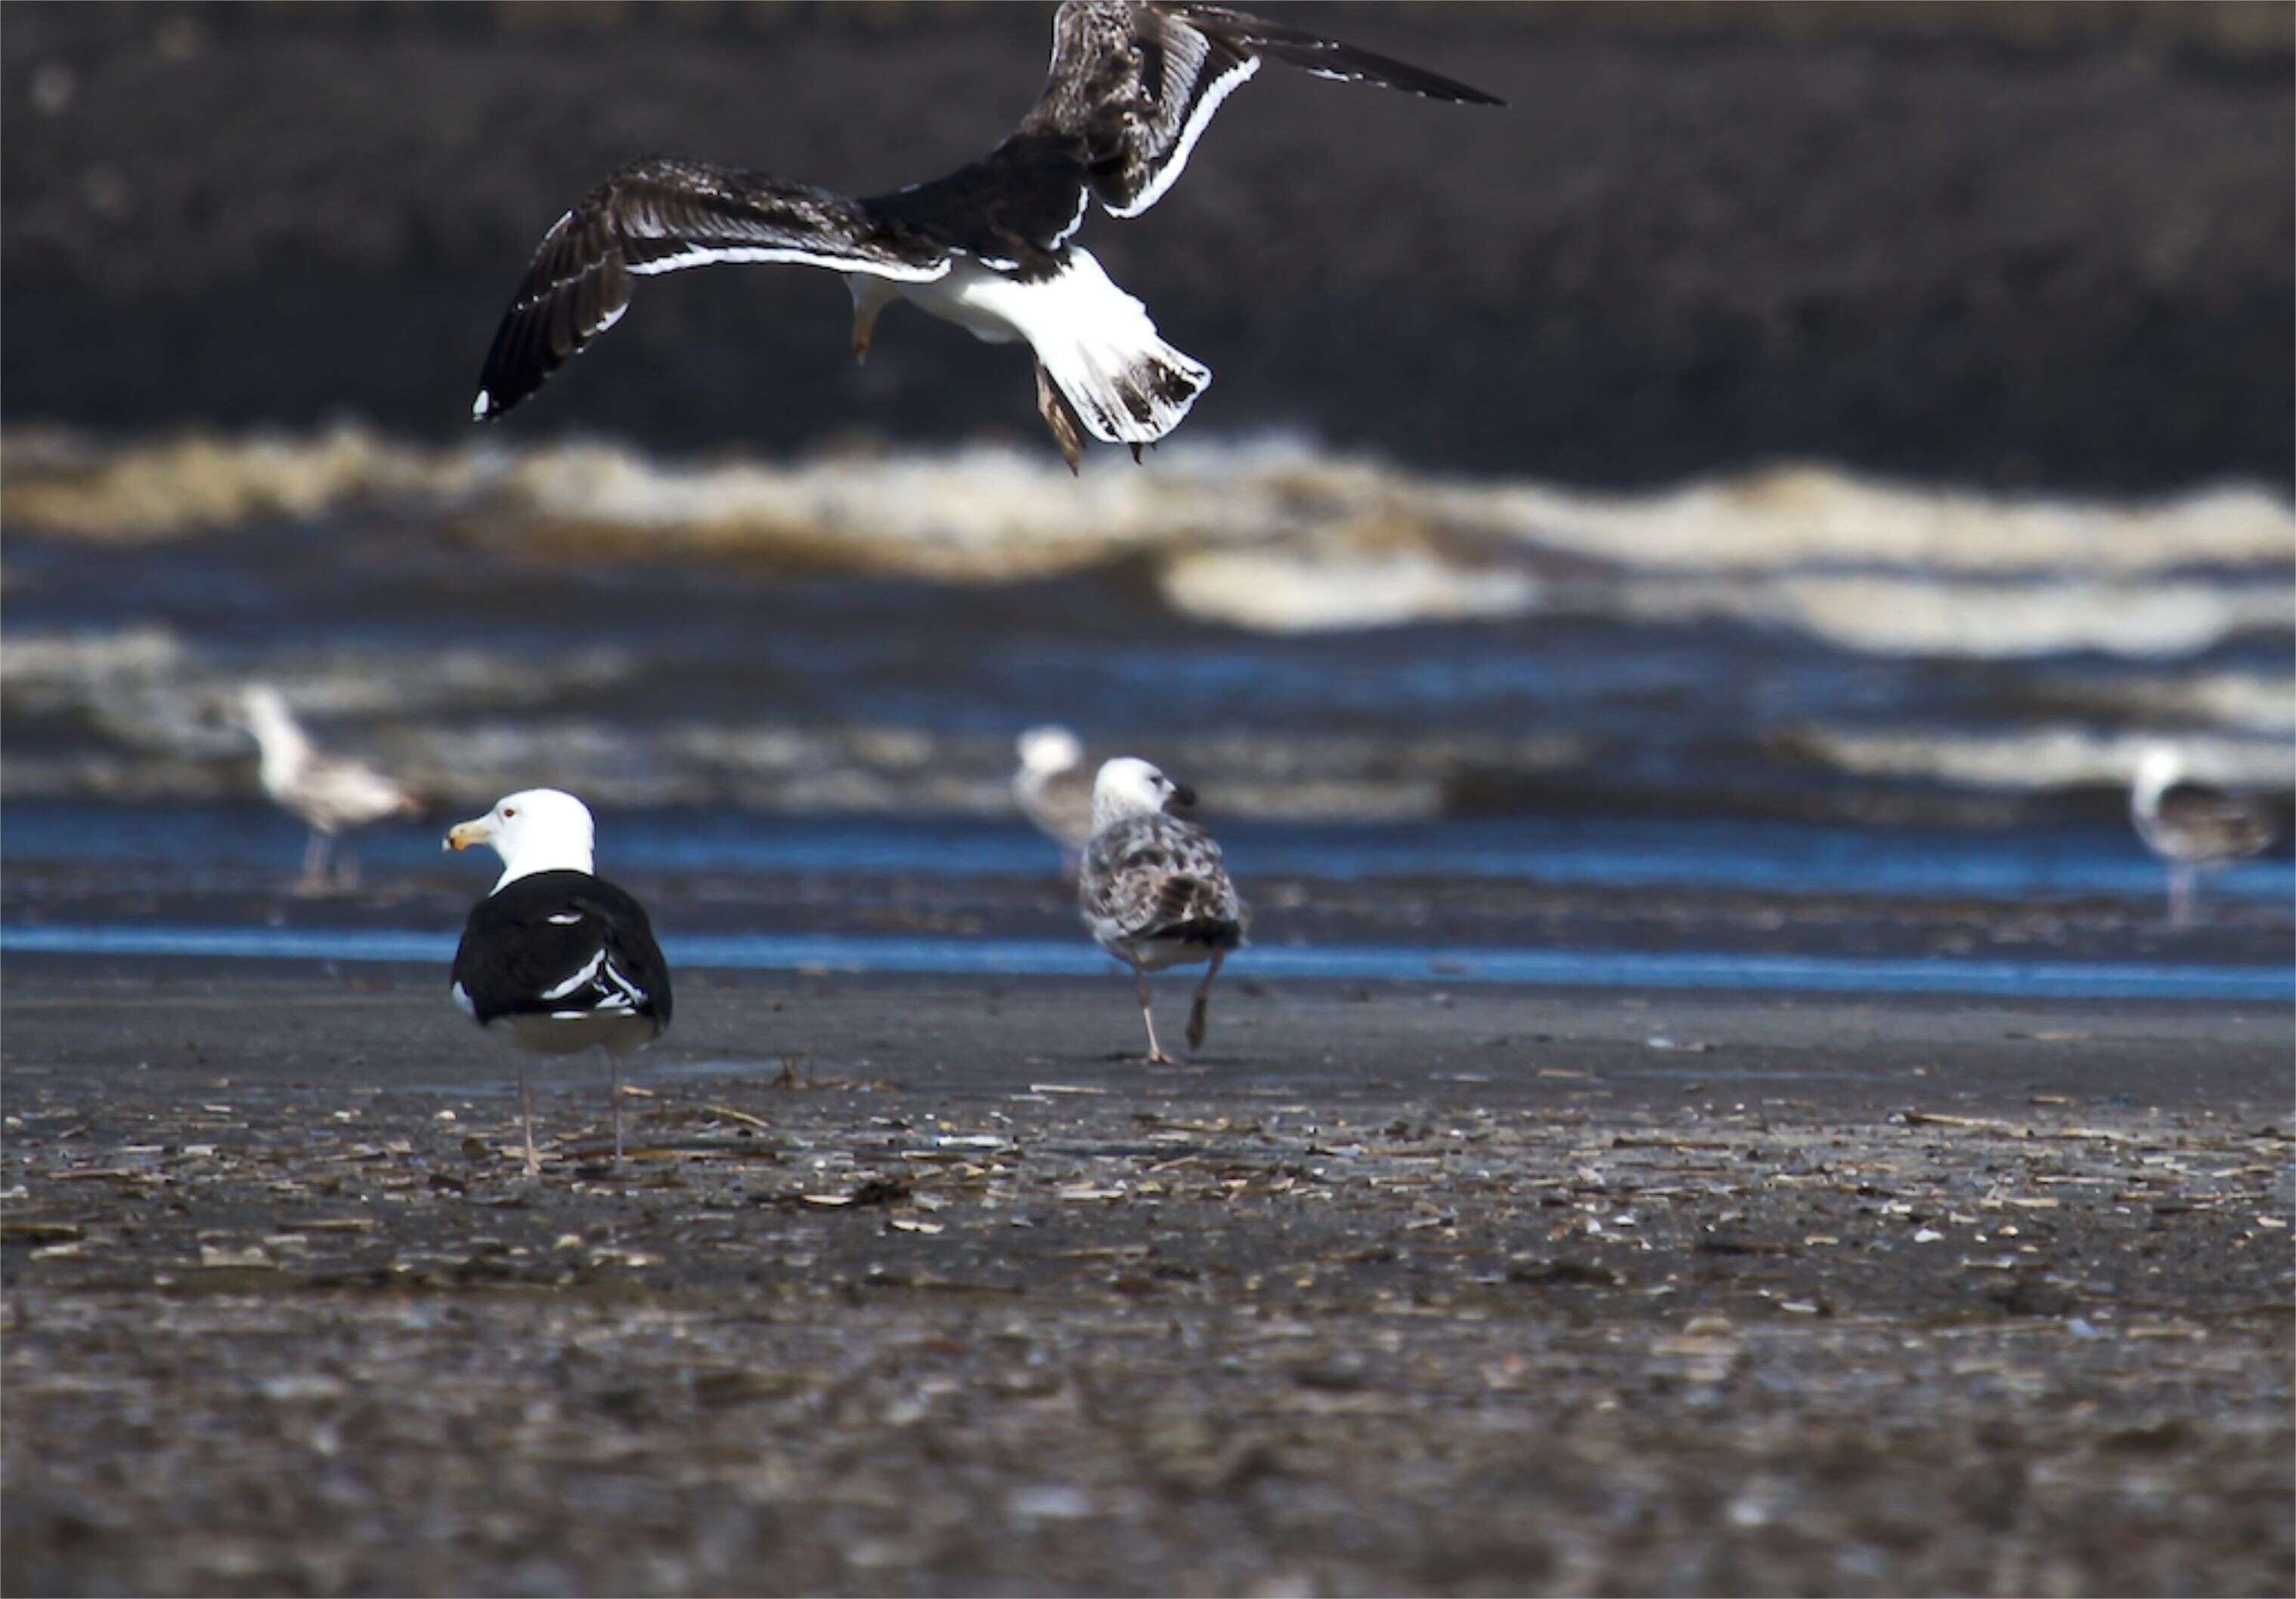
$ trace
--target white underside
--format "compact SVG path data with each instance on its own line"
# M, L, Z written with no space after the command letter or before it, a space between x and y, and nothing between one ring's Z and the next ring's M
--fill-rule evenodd
M1143 303L1113 283L1089 251L1072 247L1059 275L1026 283L961 257L945 277L928 283L896 283L882 278L848 277L857 307L865 316L898 298L990 343L1027 342L1075 408L1087 432L1105 443L1147 443L1160 439L1177 427L1211 378L1209 370L1161 340ZM1180 374L1190 391L1176 400L1158 398L1134 380L1139 373L1158 368ZM1146 397L1145 415L1138 414L1124 400L1128 391Z
M1203 943L1176 940L1130 939L1107 932L1095 926L1091 930L1101 947L1115 958L1151 972L1177 966L1207 964L1217 951Z

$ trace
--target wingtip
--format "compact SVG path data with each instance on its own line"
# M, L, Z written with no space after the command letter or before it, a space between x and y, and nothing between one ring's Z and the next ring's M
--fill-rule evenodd
M492 397L488 391L482 389L478 392L472 406L472 421L482 422L490 420L498 414L493 407Z

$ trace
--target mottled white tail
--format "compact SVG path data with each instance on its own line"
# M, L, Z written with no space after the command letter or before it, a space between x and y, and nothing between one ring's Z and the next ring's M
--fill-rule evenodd
M1105 443L1144 444L1160 439L1177 426L1212 377L1209 369L1161 340L1142 303L1113 283L1089 251L1072 247L1060 274L1027 285L1013 318L1089 434Z

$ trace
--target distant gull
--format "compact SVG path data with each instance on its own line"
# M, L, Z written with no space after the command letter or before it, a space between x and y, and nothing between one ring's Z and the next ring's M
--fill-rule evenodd
M624 1056L654 1040L669 1024L673 1006L669 973L643 906L627 892L593 873L594 823L582 801L560 791L537 788L504 797L485 816L455 825L444 841L453 850L489 844L504 862L503 875L469 916L452 968L452 997L484 1029L500 1021L517 1050L526 1174L537 1176L531 1094L523 1054L566 1054L597 1046L604 1048L612 1068L614 1152L618 1164L623 1154L622 1068Z
M292 715L281 691L267 683L251 683L241 688L232 718L252 735L260 752L259 781L268 797L311 829L299 889L309 890L324 887L329 882L334 837L390 816L419 814L422 803L410 790L362 764L320 754Z
M2144 843L2169 864L2169 916L2171 927L2185 927L2191 920L2198 873L2261 853L2273 840L2275 829L2267 809L2256 801L2185 779L2184 757L2173 745L2154 742L2141 756L2130 797L2131 821Z
M1365 83L1454 102L1500 105L1494 96L1429 71L1240 12L1176 0L1066 0L1056 13L1051 70L1037 102L1013 135L985 157L940 178L867 199L714 163L653 157L620 168L551 227L532 259L485 361L472 414L482 421L504 414L627 311L634 277L714 263L794 263L841 272L854 300L853 353L865 358L878 315L901 299L991 343L1027 342L1036 357L1039 411L1073 471L1086 436L1139 449L1172 431L1211 379L1209 369L1160 340L1143 304L1115 285L1087 250L1070 243L1094 200L1118 218L1144 213L1170 188L1219 104L1269 59L1332 79Z
M1144 760L1121 757L1101 767L1093 791L1093 832L1083 855L1078 898L1085 924L1103 948L1132 967L1149 1044L1148 1062L1168 1063L1154 1031L1146 972L1209 961L1210 967L1196 991L1185 1035L1191 1051L1201 1046L1206 1029L1209 990L1227 952L1242 945L1248 913L1229 879L1219 846L1204 829L1167 813L1168 805L1193 806L1195 795Z
M1020 763L1012 783L1016 806L1038 830L1060 846L1064 876L1074 877L1082 849L1092 832L1092 783L1084 767L1084 748L1075 734L1064 726L1047 725L1028 728L1015 742Z

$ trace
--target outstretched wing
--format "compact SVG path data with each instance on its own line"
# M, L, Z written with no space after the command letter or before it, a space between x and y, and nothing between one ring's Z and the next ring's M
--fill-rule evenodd
M1199 136L1226 97L1270 59L1327 78L1387 87L1449 102L1497 105L1502 101L1464 84L1382 55L1224 7L1163 0L1064 0L1056 17L1054 55L1046 86L1021 133L1054 133L1080 143L1089 183L1106 210L1117 217L1135 217L1152 206L1180 175Z
M558 221L542 241L501 324L483 368L472 415L485 421L503 414L624 314L631 295L630 278L715 263L794 263L916 283L939 278L950 269L947 251L892 222L873 216L859 201L828 190L706 163L653 158L620 168Z

